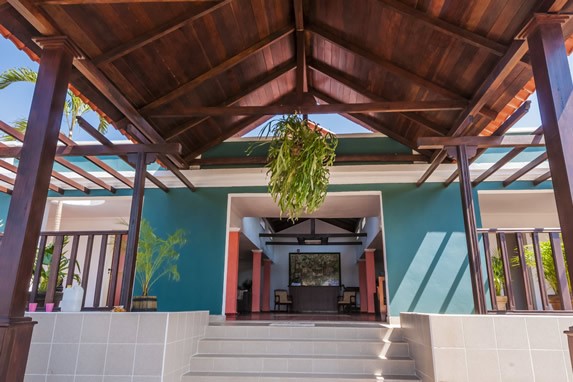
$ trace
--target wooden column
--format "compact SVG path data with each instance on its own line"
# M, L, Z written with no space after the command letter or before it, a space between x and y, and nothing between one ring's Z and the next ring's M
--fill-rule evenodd
M261 274L262 254L262 250L256 249L258 250L252 250L253 257L252 274L252 302L251 313L260 312L261 290Z
M472 189L469 169L468 148L464 145L455 146L455 153L452 148L448 148L448 152L457 159L462 206L462 212L464 221L469 263L475 314L486 314L485 293L481 268L481 263L474 206ZM476 147L472 147L473 154L475 154Z
M63 108L73 61L79 54L65 37L40 38L37 41L42 48L41 61L28 120L28 128L26 132L6 223L6 227L0 250L0 381L23 381L34 322L24 316L30 279L40 232L61 123Z
M358 260L359 274L359 281L360 303L360 311L364 313L368 312L368 302L366 286L366 265L365 260Z
M270 281L271 277L271 269L272 261L269 259L263 259L263 279L262 296L262 300L261 311L266 312L270 312L270 305L271 285Z
M567 16L551 15L537 15L522 35L528 40L531 64L534 76L547 152L564 246L567 259L569 274L573 276L573 156L571 152L573 145L573 101L571 96L573 92L573 85L565 49L561 24L567 20ZM568 291L565 287L566 296L563 309L572 309Z
M131 307L131 300L133 289L139 237L145 186L145 182L146 166L149 161L155 159L154 156L143 153L135 155L129 155L128 160L135 165L135 176L131 204L129 224L129 229L124 262L124 269L120 299L122 304L128 312Z
M374 258L375 250L373 249L365 249L365 273L366 289L367 311L369 313L375 313L375 307L374 296L376 292L375 267L375 256Z
M238 277L239 246L239 239L240 231L235 228L231 228L229 232L228 243L227 264L226 285L225 314L230 315L237 315L237 299Z

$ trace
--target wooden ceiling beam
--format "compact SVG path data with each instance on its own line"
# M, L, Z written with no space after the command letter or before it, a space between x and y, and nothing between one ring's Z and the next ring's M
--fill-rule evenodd
M14 174L17 174L17 167L10 163L4 160L0 160L0 168L6 169ZM61 194L65 193L63 189L51 183L50 182L49 189L52 191Z
M150 3L198 3L213 2L220 3L222 0L36 0L35 2L39 5L43 6L48 5L90 5L113 4L127 4Z
M94 58L92 61L97 67L114 61L161 38L201 18L230 3L233 0L225 0L219 1L203 11L196 13L196 10L192 13L186 13L169 22L162 25L120 45Z
M110 155L123 155L140 153L151 154L162 154L171 153L175 151L180 151L181 147L180 143L165 143L161 144L119 144L111 146L93 145L58 146L56 150L56 161L63 166L72 169L78 167L70 163L61 163L58 157L69 156ZM0 149L0 157L7 158L16 158L20 156L22 147L11 147L3 145Z
M517 147L510 151L499 160L481 174L472 182L472 186L475 187L488 178L507 164L526 149L526 147Z
M349 42L338 36L332 31L323 26L320 27L313 24L305 28L318 36L340 47L349 52L362 57L374 63L397 76L409 81L419 86L450 99L468 101L464 96L443 86L426 79L383 58L376 55L369 51L358 46L357 44Z
M78 123L83 129L87 133L102 144L109 147L114 145L112 142L84 119L81 117L77 117ZM153 175L146 171L146 178L148 179L158 187L167 193L169 190L167 186L166 186ZM120 174L118 175L122 178L117 178L129 187L133 189L133 182ZM127 156L123 155L118 156L126 163L135 169L135 164L134 164L128 160Z
M545 146L545 140L543 135L505 135L503 136L470 136L448 137L421 137L417 140L419 148L424 149L437 150L445 147L462 145L469 146L474 146L480 148L486 148L521 147L541 147Z
M193 106L186 107L186 112L179 114L155 114L150 116L154 118L186 118L199 115L210 116L253 115L268 115L291 114L295 113L302 114L326 114L349 113L367 113L371 112L386 113L395 113L419 111L429 111L460 110L464 108L465 102L452 100L444 101L395 101L346 104L342 103L323 105L312 105L308 104L296 105L250 106L237 106L215 107Z
M229 98L219 105L218 107L223 107L232 106L247 96L296 68L296 61L290 61L275 68L269 72L264 77L250 85L242 88L241 92ZM197 126L201 124L211 117L206 116L191 122L185 123L176 127L167 134L166 139L169 141Z
M533 185L536 186L550 179L551 177L551 171L547 171L546 173L533 180Z
M526 174L542 163L547 160L547 152L540 155L528 164L509 177L503 182L503 186L506 187L513 183Z
M295 28L296 32L295 36L296 42L296 60L297 64L296 81L296 95L298 103L302 103L304 99L304 93L308 92L307 68L306 63L306 49L303 14L303 0L293 0L294 6Z
M264 115L266 116L255 115L243 119L236 124L227 129L220 135L204 144L199 148L191 152L183 157L188 161L192 161L198 156L215 146L221 143L237 134L249 126L254 124L259 125L266 122L274 116Z
M139 110L139 112L146 113L153 109L156 109L188 93L201 84L227 71L268 46L285 37L291 34L294 30L292 26L288 26L278 31L271 34L265 38L253 45L230 58L212 68L206 72L193 79L146 105Z
M427 161L427 157L415 154L403 154L395 153L393 154L367 154L345 155L337 155L336 157L335 164L358 163L368 162L375 163L397 163L420 162ZM189 164L192 166L206 166L229 165L237 166L252 165L267 165L267 157L254 157L248 156L246 157L231 157L209 158L201 158L190 160Z
M388 102L389 100L372 92L361 86L358 85L360 80L321 62L311 59L308 63L308 67L332 79L359 94L375 102ZM418 114L405 112L398 114L417 124L423 128L441 136L445 135L445 128L429 120Z

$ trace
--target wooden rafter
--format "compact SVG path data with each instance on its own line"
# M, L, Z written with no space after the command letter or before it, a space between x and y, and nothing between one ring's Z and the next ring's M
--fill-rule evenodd
M545 146L545 140L543 135L508 135L502 136L470 136L448 137L422 137L418 138L418 147L422 149L431 149L435 150L450 146L457 146L461 145L468 146L474 146L480 148L491 148L495 147L499 148L504 147L540 147Z
M547 171L546 173L533 180L533 184L536 186L550 179L551 177L551 171Z
M81 117L77 117L78 123L83 129L87 133L102 144L109 147L114 145L109 139L102 134L94 127L89 124L86 120ZM166 192L169 190L164 184L155 177L146 171L146 178L148 179L157 186L161 189ZM122 178L117 178L131 188L133 188L133 182L120 174L118 175ZM127 156L123 155L119 155L121 159L132 167L135 168L134 164L128 160Z
M290 61L273 69L263 78L250 85L243 88L241 92L229 98L218 106L223 107L231 106L235 104L245 97L277 79L281 77L285 74L296 68L296 61ZM206 121L210 117L204 117L194 121L183 124L175 128L167 134L166 139L171 140Z
M178 143L164 143L162 144L119 144L111 146L93 145L58 146L56 150L56 157L69 156L122 155L142 153L149 154L164 154L181 151L181 145ZM9 158L15 158L19 157L23 147L11 147L5 146L0 148L0 157ZM71 164L74 170L78 166ZM60 159L56 158L56 162L60 163ZM68 164L62 164L64 166L70 165Z
M530 107L531 101L527 101L517 109L510 117L506 119L492 135L493 136L499 136L503 135L512 127L529 111ZM449 186L458 176L458 170L456 170L449 178L444 182L444 186ZM476 161L485 151L485 149L479 149L474 157L470 158L470 164ZM533 133L536 134L540 134L542 133L541 129Z
M146 33L122 44L94 58L93 63L98 66L114 61L163 37L207 15L231 2L233 0L225 0L223 1L219 1L203 11L198 13L187 13L178 17L177 18Z
M347 104L342 103L323 105L306 105L308 104L294 105L254 106L238 106L216 107L191 106L186 108L186 112L178 114L155 114L150 116L154 118L187 118L198 115L213 116L248 115L273 115L299 113L300 114L326 114L349 113L367 113L371 112L386 113L396 113L420 111L427 111L460 110L464 108L465 101L445 100L447 101L395 101Z
M525 147L519 147L511 150L499 160L481 174L472 182L472 186L475 187L484 181L504 166L521 153L527 148Z
M303 0L293 0L294 6L295 27L296 31L295 37L296 39L296 60L297 64L296 81L296 94L298 103L303 103L304 93L308 92L307 68L306 64L305 37L303 15Z
M375 102L388 102L389 100L369 91L364 87L358 85L359 80L347 74L318 61L314 60L309 60L308 67L330 78L361 95ZM416 123L423 128L431 131L435 134L444 135L444 127L438 125L415 113L406 113L400 113L398 114L409 120Z
M503 182L503 186L506 187L520 178L529 172L542 163L547 160L547 152L544 152L532 161L522 168L509 177Z
M193 2L197 3L202 2L219 2L222 0L36 0L39 5L83 5L96 4L94 5L103 4L121 4L144 3L166 3L189 2Z
M395 64L390 61L378 56L367 50L338 36L332 31L323 26L319 26L312 24L305 28L318 36L342 48L347 51L364 58L374 63L388 71L419 86L450 99L468 101L465 97L443 86L433 82L414 73Z
M289 35L293 32L292 26L288 26L278 31L273 33L250 47L233 56L202 74L148 104L140 109L141 112L147 113L151 110L164 105L188 93L201 84L229 70L253 55L272 44Z
M17 167L12 164L7 162L8 161L0 160L0 167L13 173L13 174L17 174ZM51 183L50 182L49 189L52 191L61 194L65 193L63 189Z

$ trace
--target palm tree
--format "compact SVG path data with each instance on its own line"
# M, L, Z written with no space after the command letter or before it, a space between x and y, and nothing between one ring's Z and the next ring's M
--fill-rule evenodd
M74 128L76 124L77 118L86 112L92 110L82 99L74 94L68 88L68 94L63 110L66 123L68 130L68 137L72 140ZM31 69L25 67L9 69L0 74L0 90L5 88L15 83L24 82L35 83L37 80L38 73ZM27 119L20 119L13 122L17 130L21 132L25 132L27 125ZM99 119L98 129L103 135L107 131L108 123L100 114ZM4 136L2 140L13 140L12 136Z

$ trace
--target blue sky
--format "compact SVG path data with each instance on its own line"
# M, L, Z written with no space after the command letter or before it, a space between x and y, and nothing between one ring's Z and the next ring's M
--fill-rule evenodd
M0 120L10 124L14 121L21 118L27 118L33 93L33 85L28 83L13 84L7 88L0 91ZM19 50L8 40L0 37L0 73L10 68L23 67L28 67L37 71L38 66L35 62L31 61L28 56ZM366 132L363 128L337 115L312 115L309 118L324 127L338 134L356 132ZM532 103L531 108L529 112L515 127L538 127L541 123L535 94L531 97ZM89 136L78 128L74 132L74 140L92 140ZM92 111L83 116L93 125L97 125L98 121L97 116ZM107 135L111 139L123 139L122 135L118 133L115 129L111 128ZM260 129L256 129L248 135L253 136L257 136ZM573 59L569 56L570 66L573 66Z

